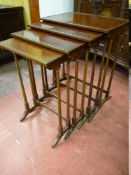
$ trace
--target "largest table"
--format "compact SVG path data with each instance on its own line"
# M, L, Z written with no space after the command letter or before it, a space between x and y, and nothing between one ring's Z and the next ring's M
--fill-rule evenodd
M30 25L30 29L18 32L12 34L13 38L9 40L1 42L0 46L4 49L12 51L15 59L19 77L25 106L25 113L21 121L23 121L27 116L31 112L41 105L55 113L58 117L58 133L54 142L53 143L53 147L55 147L64 134L66 140L75 128L81 128L86 121L90 122L98 111L107 100L110 99L110 90L111 86L116 63L117 55L120 46L120 42L119 40L115 55L116 59L109 71L108 70L110 53L113 42L117 37L128 25L128 21L120 19L103 17L99 16L76 13L68 13L41 19L43 21ZM28 103L20 69L18 62L17 55L21 55L26 58L31 86L34 105L31 109ZM34 62L40 65L41 71L43 93L43 97L39 97L34 74L33 65ZM42 101L49 97L53 97L57 99L58 112L54 111ZM97 58L98 46L102 39L106 40L102 58L100 64L97 64ZM47 68L53 70L53 86L49 88L47 72ZM94 55L91 62L91 68L88 70L90 48L94 48ZM61 99L61 87L66 87L66 99ZM83 51L86 53L85 60L81 61L79 58ZM62 110L62 104L66 105L66 115L63 117ZM84 62L83 67L83 71L79 72L79 62ZM63 64L62 73L62 77L60 77L60 68ZM57 95L53 93L53 89L57 89ZM96 65L99 70L96 76ZM62 118L65 122L65 125L63 126ZM71 64L73 64L74 69L71 69ZM80 100L78 100L78 95L80 96ZM108 71L108 78L106 81L107 75ZM83 74L80 77L79 73ZM71 107L73 111L71 114ZM71 86L72 82L74 86ZM71 95L73 95L71 99Z

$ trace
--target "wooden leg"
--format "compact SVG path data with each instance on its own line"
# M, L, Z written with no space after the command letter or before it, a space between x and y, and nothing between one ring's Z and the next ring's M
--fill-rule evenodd
M91 110L91 106L92 96L93 86L95 71L96 60L97 54L97 50L95 47L94 52L95 50L94 54L93 63L91 77L90 81L89 85L90 84L89 88L89 92L88 103L86 110L87 115L83 116L83 120L78 124L77 128L79 129L83 126L87 119L87 117ZM87 74L87 70L86 71L88 64L88 51L87 53L85 65L85 69L84 73L83 86L83 93L84 91L82 98L81 108L84 109L84 104L83 100L85 97L85 85L87 84L86 81L86 77L87 75L85 75L86 74Z
M56 73L57 87L57 97L58 95L57 99L58 111L58 134L54 142L53 143L52 147L54 148L56 146L63 135L63 131L62 118L61 104L61 100L60 85L59 70L59 68L56 69Z
M61 97L60 88L60 84L59 71L59 67L56 71L57 87L57 91L58 95L57 93L58 97L57 103L58 107L58 113L59 123L59 127L58 131L60 135L62 134L63 130L62 122L62 118L61 115L62 117L61 104Z
M67 61L67 121L66 125L69 126L70 126L70 61Z
M36 100L37 98L38 100L38 96L37 91L35 78L34 73L33 65L31 60L29 61L31 74L32 77L34 90Z
M76 60L75 71L75 75L74 88L74 106L73 113L72 124L75 125L76 123L76 115L77 101L77 93L78 79L78 62L79 64L78 60Z
M54 67L53 71L52 84L55 85L56 85L56 80L57 82L56 77L56 69Z
M101 86L100 90L101 88L100 92L100 95L98 100L100 101L98 103L100 107L101 103L102 97L105 81L106 78L107 72L109 61L110 54L112 46L112 40L109 40L109 43L107 56L104 70L103 75Z
M115 60L114 60L112 68L110 77L108 86L107 91L107 95L105 96L109 97L111 85L112 83L114 73L116 65L117 57L119 50L121 42L121 37L119 37L119 38L116 50L115 55Z
M77 124L76 111L77 113L77 97L78 89L77 91L78 81L78 62L79 64L78 60L76 60L75 65L75 73L74 88L74 94L73 105L74 103L73 108L73 114L72 123L68 131L65 136L65 139L67 139L71 134L75 128ZM68 73L67 72L68 76L68 79L70 79L70 77Z
M36 107L37 103L36 105L36 100L37 98L36 97L34 85L33 79L31 71L31 68L30 61L27 59L26 58L28 70L29 76L31 87L33 99L33 102Z
M104 47L103 56L102 54L102 59L100 67L99 75L97 87L96 98L96 105L98 105L99 100L98 99L100 91L100 87L102 82L102 78L104 66L105 60L105 55L107 48L107 40Z
M90 112L89 115L88 114L86 118L84 122L83 120L81 125L82 127L84 123L87 119L89 123L94 117L97 112L104 103L110 98L106 97L108 98L104 98L104 100L102 100L102 95L104 91L105 77L106 79L108 65L109 61L109 58L112 46L112 41L111 39L109 43L106 44L110 44L106 47L108 47L108 52L105 64L106 65L101 67L104 67L101 69L105 69L103 71L101 70L103 73L103 75L101 75L101 79L102 77L101 81L100 79L101 83L99 82L101 84L99 89L100 89L100 91L98 95L97 102L97 107L96 104ZM104 56L103 57L104 59ZM97 92L98 94L98 91Z
M47 91L45 83L44 70L43 66L41 64L40 68L41 66L41 71L42 83L42 87L43 87L42 91L44 96L46 95L46 89Z
M47 75L47 71L45 67L44 69L45 81L46 89L49 90L48 80Z
M88 117L87 118L88 123L89 122L93 121L92 120L95 116L95 115L101 108L104 104L105 103L112 97L105 97L107 98L103 98L101 102L101 106L99 107L100 106L95 106L95 110L92 110L92 111Z
M81 118L77 126L78 129L80 129L83 125L85 122L86 116L85 118L84 111L85 97L86 93L85 95L86 91L86 87L87 83L86 84L87 78L88 63L89 51L88 49L86 52L85 64L84 68L83 83L82 93L81 106L81 114L80 112Z
M81 114L79 115L84 116L84 106L85 102L86 88L87 74L88 64L89 50L87 50L86 53L85 64L84 69L83 82L82 94L81 105Z
M20 68L18 61L18 59L15 53L14 56L14 57L17 70L20 82L20 84L21 88L24 101L25 110L24 114L21 119L20 121L23 121L26 117L30 111L30 108L28 103L26 94L23 81L21 73Z
M87 114L90 112L91 106L91 101L93 89L93 85L95 72L96 59L97 55L97 50L95 47L94 52L94 56L92 70L90 84L90 85L89 89L90 87L89 92L89 96L87 108L86 110Z
M65 67L65 63L63 63L62 75L62 79L65 80L66 78Z

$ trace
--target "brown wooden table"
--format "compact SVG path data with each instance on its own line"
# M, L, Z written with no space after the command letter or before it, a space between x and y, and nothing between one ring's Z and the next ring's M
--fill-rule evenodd
M75 13L68 13L52 16L45 18L43 18L45 22L57 23L67 25L81 28L85 28L93 30L98 31L105 33L111 33L111 31L115 31L116 28L117 30L117 37L116 42L114 39L113 43L112 50L111 48L110 60L115 61L115 54L114 56L115 49L117 46L117 41L119 40L119 36L121 40L120 47L119 51L117 55L118 56L117 60L115 64L119 65L128 71L129 64L128 55L128 50L127 46L128 42L128 24L127 26L128 20L126 19L124 20L119 18L107 17L97 15L87 14L77 12ZM101 56L102 56L102 52L104 45L104 41L101 41L100 45L99 46L99 50L98 55ZM94 51L92 48L91 53L94 53ZM121 28L120 30L120 32L118 29ZM121 30L122 29L123 27L123 30Z
M107 100L110 99L110 90L116 62L114 62L110 72L110 74L108 82L106 81L109 61L109 58L113 40L117 37L118 32L122 31L128 22L126 20L116 19L109 19L109 22L106 26L105 21L106 21L105 17L97 17L89 15L74 13L68 13L70 14L65 14L54 16L44 19L45 22L31 24L30 29L17 32L12 34L13 38L6 41L0 42L0 47L13 52L19 77L23 96L25 105L25 113L21 120L22 121L26 118L28 114L40 106L43 106L53 112L58 116L58 133L53 143L52 147L55 147L64 134L66 140L75 128L81 128L86 121L90 122L98 111ZM26 58L30 81L34 106L30 108L27 98L17 57L18 54ZM39 64L41 69L42 85L43 96L39 98L39 93L37 90L33 67L33 63ZM104 39L105 41L105 45L97 79L95 82L96 77L95 77L97 57L98 48L99 42ZM50 108L50 107L42 101L50 96L57 100L57 112ZM83 66L83 72L81 77L79 77L79 57L85 50L86 55ZM90 72L88 70L90 48L95 49L92 65ZM51 69L53 72L53 86L48 82L47 69ZM66 98L65 100L61 98L61 86L66 88ZM62 109L62 104L66 105L66 116L63 116ZM120 41L118 41L118 45L116 49L116 59L120 44ZM52 92L56 88L57 90L57 96ZM78 105L78 94L80 97L80 105ZM74 70L71 70L72 61L74 65ZM81 84L81 89L77 88L79 83ZM59 75L62 70L62 76ZM72 93L73 99L70 98ZM73 111L71 114L71 107ZM64 120L65 124L61 121ZM71 85L73 83L73 88Z
M53 33L64 36L69 37L89 43L91 35L91 31L95 36L95 31L97 34L103 34L103 38L100 39L104 39L104 49L102 53L102 59L100 68L98 84L96 86L101 89L101 92L97 93L98 108L95 108L95 111L90 113L90 104L87 110L87 115L88 121L91 121L98 109L100 109L102 96L103 96L103 92L106 91L106 93L105 97L103 101L109 98L110 96L110 91L113 77L117 59L121 43L121 37L117 37L127 28L128 24L128 20L126 19L107 17L97 15L87 14L75 12L76 13L66 13L58 15L51 16L44 18L42 18L43 23L36 23L31 25L32 28L38 28L43 31L47 31ZM115 59L110 72L110 76L108 84L106 89L104 91L105 82L107 74L107 72L109 64L109 59L111 54L112 46L114 41L117 41L116 50L115 48L114 55L114 59ZM93 75L94 77L94 69L92 72L91 81L94 81ZM86 33L90 33L90 37L88 34ZM81 124L80 128L83 125ZM84 119L83 122L84 124Z
M108 34L111 32L115 32L114 31L119 29L122 30L122 27L126 27L128 23L128 20L126 19L117 18L101 16L97 15L87 14L76 12L72 13L65 13L63 14L50 16L45 18L41 18L43 21L48 22L59 24L63 24L64 25L78 28L91 30L100 32Z

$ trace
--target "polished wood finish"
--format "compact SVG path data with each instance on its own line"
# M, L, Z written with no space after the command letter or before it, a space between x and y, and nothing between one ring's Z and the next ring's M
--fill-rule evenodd
M93 87L95 75L95 69L96 71L95 65L96 67L97 52L97 48L95 46L94 51L95 49L94 54L93 63L92 68L90 82L89 96L89 98L87 107L86 111L88 115L89 114L91 110L91 100L93 91Z
M70 115L70 62L68 59L67 64L67 120L66 125L69 126L70 126L71 122Z
M22 93L24 102L25 110L25 111L20 120L21 122L25 120L28 114L35 110L36 106L34 106L30 108L27 98L26 92L25 89L23 80L22 75L21 73L19 64L17 55L14 53L13 53L16 66L16 68L17 70L20 83Z
M30 13L31 19L32 24L34 22L36 22L40 21L40 16L39 5L39 1L37 0L29 0Z
M106 101L110 99L110 90L114 73L115 67L116 62L115 61L108 75L108 80L106 81L109 63L109 58L112 46L113 40L117 38L117 33L123 30L123 27L127 26L127 21L118 19L111 19L118 22L114 27L112 26L113 22L105 28L104 27L103 32L99 32L100 29L100 25L99 21L92 22L91 26L93 33L89 32L87 23L83 24L81 29L79 29L80 24L72 27L67 31L66 35L68 36L66 39L60 31L61 27L59 24L59 34L55 35L55 34L51 32L43 31L40 29L32 29L24 31L18 32L12 35L14 38L4 41L0 43L0 47L9 50L14 53L16 63L20 80L24 101L27 103L26 95L24 90L24 86L21 74L20 69L16 55L20 55L26 58L29 75L33 101L34 104L32 108L25 106L25 113L21 121L22 121L26 118L28 114L37 108L43 106L58 116L58 132L52 146L54 148L58 143L63 136L66 140L69 137L76 127L81 128L86 121L90 122L98 111ZM40 65L42 80L42 90L44 95L40 97L37 89L33 67L34 62ZM96 64L97 60L98 48L100 41L104 38L106 42L105 47L103 51L103 56L101 61L99 71L96 70ZM83 66L83 73L82 80L79 76L79 57L84 50L86 54L86 58ZM92 68L89 73L89 77L87 82L87 74L89 51L92 46L94 50L94 55L92 64ZM57 111L56 111L47 105L45 100L44 102L42 101L48 97L54 97L57 101ZM47 68L53 70L53 87L50 86L50 80L48 83L47 71L46 73ZM83 38L82 33L81 35L82 30L87 34L86 41L81 40L76 38L75 32L77 31L78 36L80 32L80 37ZM67 100L62 99L61 87L66 87ZM64 112L62 109L62 103L64 103L67 109L66 110L67 114L66 117L63 116ZM70 71L71 68L70 63L74 62L75 68L74 70ZM74 85L75 86L71 87L71 79L75 80L74 81ZM79 104L80 108L78 106L78 94L81 96ZM85 19L85 14L81 14L81 18L79 15L79 20L84 17ZM70 28L70 22L67 22L66 27ZM78 87L81 83L81 91L78 91ZM72 91L73 99L71 102L71 92ZM54 94L54 89L56 88L57 94ZM96 80L96 71L98 76L98 80ZM57 32L58 27L53 29ZM116 52L115 58L117 58L118 53ZM119 50L119 42L118 44L117 51ZM103 23L101 26L106 26ZM73 108L71 113L70 108ZM95 31L97 27L97 32L93 32ZM87 101L85 104L85 97ZM103 21L106 20L102 17ZM95 23L95 26L92 25Z
M130 16L128 12L128 0L106 0L98 12L96 8L97 13L95 14L109 17L125 18L128 19L128 18L130 19ZM128 70L128 66L129 62L128 57L128 49L127 45L128 41L128 26L123 33L122 35L123 41L121 43L121 51L119 53L119 58L117 60L117 65L118 65L127 70ZM89 14L94 14L94 12L92 8L91 9L90 1L88 0L75 0L74 5L75 6L74 11L77 12L85 13ZM110 60L114 61L115 59L113 55L110 58ZM117 44L115 42L113 45L114 51L115 49ZM129 40L130 38L130 32L129 34ZM101 52L100 55L102 56ZM100 49L101 51L101 46ZM128 21L130 22L130 20Z
M41 22L37 23L34 23L30 25L28 25L32 28L37 29L39 30L48 32L56 34L63 36L68 37L82 41L88 42L92 42L97 40L97 39L102 37L102 34L99 33L94 31L88 30L87 29L85 30L77 28L72 27L59 24L52 23L46 22Z
M114 18L101 16L88 14L76 13L67 13L65 14L57 15L44 18L44 22L45 21L49 22L54 25L54 22L60 24L68 26L68 27L73 26L77 28L81 28L85 29L86 28L91 29L95 31L99 31L106 35L106 37L110 38L114 37L115 38L117 37L113 43L112 52L111 50L110 60L115 60L115 56L114 55L115 49L117 46L117 41L119 38L121 34L123 39L121 41L120 52L119 50L118 55L117 64L118 64L128 70L128 49L126 44L124 44L128 42L128 35L126 31L127 31L128 27L128 20L126 19ZM99 51L98 53L101 57L102 55L101 49L102 50L104 49L104 45L102 42L99 46ZM62 33L59 29L59 33L56 29L55 33L59 34L60 32L62 36ZM94 50L91 51L94 53ZM53 31L55 30L53 27ZM70 32L65 32L68 33ZM79 40L81 39L80 37Z
M28 111L29 109L29 105L26 94L24 85L21 73L19 64L16 54L14 54L14 56L16 67L18 73L19 81L20 79L20 84L22 92L24 102L25 110Z
M103 16L118 17L123 17L124 15L124 10L125 6L128 6L128 0L106 0L99 10L96 9L96 14L102 15ZM74 3L74 11L77 12L84 13L93 14L95 10L93 9L92 8L89 0L75 0Z
M46 82L45 84L46 80L45 82L44 68L42 64L41 67L41 73L42 85L42 89L43 95L46 95L46 89L47 91L46 86Z
M44 18L42 18L44 21L58 23L58 24L62 24L74 27L85 29L89 29L94 31L98 31L104 33L108 33L116 29L118 29L122 27L127 25L128 24L128 20L124 19L116 18L107 17L96 15L87 14L75 12L73 13L68 13L57 15L52 16Z
M77 92L78 86L77 88L78 84L78 72L79 66L78 68L79 63L77 59L75 62L75 74L74 87L74 98L73 96L74 100L73 98L73 104L74 108L73 109L73 113L72 124L75 125L76 123L76 114L77 110L76 112L77 106L77 98L78 100L77 96Z
M22 40L14 38L10 39L0 42L0 47L2 48L10 51L17 54L32 60L39 64L41 64L45 66L50 66L50 64L53 64L59 62L63 62L65 58L64 59L64 55L61 53L56 52L52 50L45 48L42 47L28 42L26 42Z
M120 46L121 42L121 37L119 37L118 42L115 53L115 59L113 63L112 70L111 68L111 73L108 85L107 89L108 93L107 95L111 93L110 92L112 82L115 69L117 61L117 57L119 50L119 49L121 45Z
M85 114L84 107L85 101L86 89L87 75L88 63L89 59L88 61L89 57L89 50L85 51L88 53L86 53L85 64L84 69L83 82L82 93L81 106L81 116L84 117L84 112Z
M81 47L86 43L75 40L66 38L52 34L45 32L43 32L35 30L22 30L24 31L17 32L12 34L13 37L20 38L20 39L25 40L38 45L51 49L57 51L67 54L71 53L70 52L75 50Z
M59 124L58 131L58 135L62 135L63 131L62 118L61 102L61 95L60 88L60 84L59 79L60 81L60 77L59 66L56 70L56 74L57 84L57 92L58 100L57 101L58 105L57 103L58 111L58 120Z
M27 60L27 64L29 76L31 88L33 98L33 102L35 106L36 104L36 99L38 99L38 96L36 94L36 86L34 82L34 79L32 73L30 60L27 59L26 62Z
M96 102L99 106L99 101L98 103L101 86L102 80L103 76L102 78L103 74L103 70L105 65L106 58L105 57L105 52L106 52L108 48L107 49L108 44L107 40L104 46L104 49L102 54L102 58L100 67L99 76L97 87L98 88L96 94Z
M107 55L107 58L105 62L104 70L102 71L104 71L103 76L103 78L101 82L101 87L99 99L98 101L99 101L98 105L101 105L103 91L105 83L107 73L109 61L109 57L111 52L112 44L112 42L114 41L110 40L107 42L109 43ZM109 94L108 93L108 95L109 95Z

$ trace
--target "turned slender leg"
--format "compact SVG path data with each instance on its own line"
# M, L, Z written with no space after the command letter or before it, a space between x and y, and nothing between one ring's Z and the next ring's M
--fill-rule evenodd
M48 80L47 75L47 71L45 67L44 68L45 81L46 89L49 90Z
M58 134L54 142L53 143L52 147L54 148L57 144L61 138L63 134L64 129L63 131L62 118L61 104L61 100L60 85L60 81L59 72L59 68L56 68L56 74L57 88L57 98L58 112Z
M31 74L32 77L34 90L36 100L37 98L38 100L38 96L37 91L35 78L34 73L33 65L31 60L29 61Z
M72 124L75 125L76 123L76 115L77 101L77 92L78 78L78 62L79 64L78 60L76 60L75 71L75 75L74 88L74 106L73 113Z
M70 126L70 61L67 61L67 121L66 125L69 126Z
M112 82L115 69L116 65L117 57L119 50L121 42L121 37L119 37L119 38L116 50L115 56L115 60L114 60L112 68L110 77L108 86L107 91L107 95L106 96L108 97L110 93L110 90Z
M53 83L51 84L56 85L56 80L57 82L56 77L56 68L53 69L53 74L52 81Z
M78 63L79 63L77 59L75 62L75 75L74 86L74 90L73 88L74 92L73 107L73 114L72 123L69 128L68 131L65 136L65 139L67 139L71 134L75 128L77 124L77 122L78 122L76 117L77 107L77 96L78 90L77 92L78 80ZM67 82L68 82L70 78L68 70L69 68L67 63ZM67 111L69 107L68 103L67 102ZM66 86L68 86L67 90L68 92L68 87L70 90L69 85ZM67 99L69 100L68 97Z
M98 100L100 101L98 103L100 107L101 104L102 96L105 82L106 77L107 73L107 72L109 61L110 54L112 46L112 40L109 40L109 43L107 56L104 70L102 81L100 91L100 95Z
M28 70L29 76L31 87L33 98L33 102L36 107L37 103L36 105L36 99L39 99L35 97L37 97L35 92L34 81L33 83L33 78L31 70L30 60L26 59L27 63Z
M66 79L65 67L65 63L63 63L62 75L62 79Z
M90 112L91 108L91 104L92 96L93 86L95 71L96 59L97 53L97 49L95 48L93 63L91 77L89 89L89 92L88 103L86 111L87 115L84 116L83 114L83 120L79 123L77 128L79 129L83 126L86 121L88 117L88 115ZM86 83L87 69L86 71L88 64L88 52L86 57L85 64L85 69L84 73L83 86L83 92L84 92L82 96L81 110L82 109L84 109L84 104L83 100L85 97L85 87Z
M85 97L86 93L85 95L86 91L86 86L87 74L88 64L89 50L87 50L86 53L85 64L84 69L83 82L82 93L81 106L81 116L84 116L84 107L85 101Z
M47 91L45 83L44 70L42 64L41 66L41 74L42 80L42 84L43 90L42 88L43 95L46 95L46 89Z
M62 121L62 117L61 104L61 98L60 87L60 83L59 72L59 68L57 68L56 72L57 86L57 91L58 95L57 93L58 97L57 103L58 105L58 113L59 123L59 127L58 131L60 135L62 134L63 130Z
M104 47L103 56L102 54L102 59L100 67L99 76L97 87L96 98L96 103L97 105L99 101L98 100L99 95L100 91L100 87L102 82L102 76L104 65L105 59L105 55L107 48L107 40Z
M92 70L90 84L90 85L89 89L90 87L89 91L89 95L87 109L86 108L87 115L90 111L91 107L91 101L93 89L93 85L95 72L96 59L97 55L97 50L95 47L94 52L94 56Z
M86 87L87 83L86 84L87 79L87 75L88 65L89 51L88 49L86 52L85 64L84 68L83 83L82 92L81 107L81 114L80 112L81 117L79 122L77 126L78 130L79 129L82 127L86 120L86 118L84 114L84 108L86 93L85 95L86 91Z
M18 64L18 59L15 53L14 56L14 57L17 70L20 82L22 93L24 101L25 110L24 114L21 119L20 121L23 121L26 117L28 114L30 110L29 104L28 103L26 94L23 81L20 69L19 62Z

